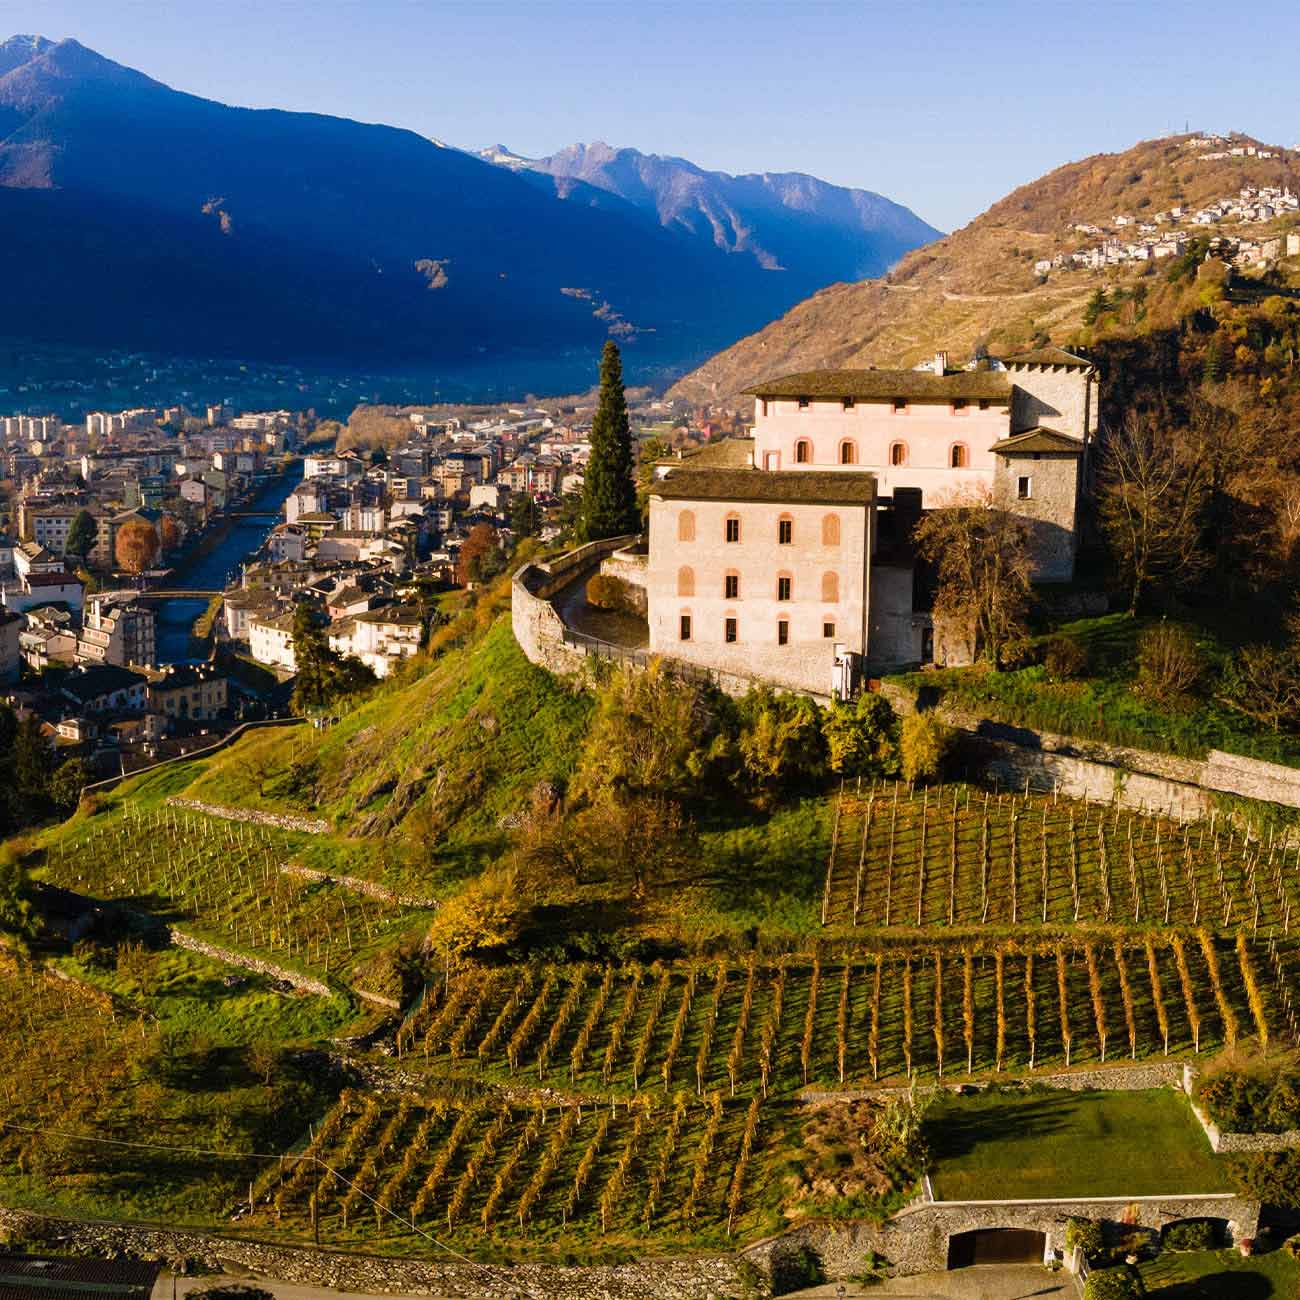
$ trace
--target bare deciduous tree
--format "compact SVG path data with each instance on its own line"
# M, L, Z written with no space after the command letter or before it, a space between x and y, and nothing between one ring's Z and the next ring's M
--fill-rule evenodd
M928 513L916 528L915 540L920 553L937 569L938 585L934 609L936 624L945 623L966 639L972 655L995 665L1009 661L1024 641L1031 570L1028 526L1024 520L996 505L989 489L975 489Z
M1204 460L1192 454L1163 421L1149 414L1131 413L1119 427L1108 432L1101 456L1098 501L1101 524L1129 591L1129 613L1135 613L1148 591L1163 580L1175 577L1182 583L1204 571L1207 561L1202 545L1202 522L1210 489Z

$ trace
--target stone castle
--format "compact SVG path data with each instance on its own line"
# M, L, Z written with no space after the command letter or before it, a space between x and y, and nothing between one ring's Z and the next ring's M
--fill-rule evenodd
M750 390L756 404L753 438L727 440L660 467L651 489L645 583L650 652L707 669L822 696L850 694L866 676L955 658L953 650L937 644L931 617L918 601L917 567L910 534L924 510L981 495L1028 522L1035 581L1067 582L1073 578L1086 462L1098 427L1098 376L1091 362L1060 349L1044 348L959 371L950 370L942 353L925 369L812 371L770 380Z

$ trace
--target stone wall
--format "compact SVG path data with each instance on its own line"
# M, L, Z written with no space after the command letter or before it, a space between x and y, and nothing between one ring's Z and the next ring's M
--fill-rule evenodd
M1217 1153L1255 1153L1287 1150L1300 1148L1300 1130L1289 1130L1277 1133L1234 1132L1221 1130L1194 1099L1198 1073L1189 1062L1183 1066L1181 1084L1190 1100L1193 1113L1205 1132L1213 1150Z
M1300 808L1300 769L1216 751L1200 760L1019 727L940 703L934 712L963 734L964 759L1005 786L1043 791L1058 790L1063 796L1108 802L1146 812L1158 811L1184 821L1202 819L1216 809L1215 793ZM918 710L916 691L888 681L879 690L901 717Z
M173 927L167 927L168 939L174 946L199 953L224 963L253 971L288 983L302 992L323 996L332 996L333 991L321 981L292 970L258 958L213 944Z
M1081 454L1048 452L1023 454L1008 452L999 455L994 481L994 498L999 506L1023 519L1029 531L1029 554L1033 568L1032 577L1036 582L1067 582L1073 579L1078 533L1077 520L1080 485ZM1017 484L1023 476L1030 480L1029 495L1022 499Z
M330 822L326 820L209 803L180 796L171 796L166 801L169 805L198 812L221 819L268 826L283 830L313 834L327 834L332 828Z
M850 1278L864 1271L870 1251L885 1256L894 1276L946 1270L950 1236L978 1229L1021 1228L1044 1233L1050 1257L1064 1258L1066 1220L1073 1216L1159 1230L1180 1219L1207 1218L1227 1220L1229 1237L1234 1241L1256 1236L1260 1203L1228 1193L1191 1196L949 1202L929 1201L914 1203L883 1224L815 1222L750 1247L743 1253L766 1272L780 1274L783 1260L806 1248L816 1255L828 1280Z
M643 619L648 613L647 585L648 553L633 546L621 549L609 555L600 563L600 573L619 580L626 586L628 603Z
M279 868L281 873L306 880L338 885L377 900L403 906L421 909L436 909L439 905L438 900L426 897L407 895L390 890L375 882L347 875L335 875L294 863L284 863Z
M388 1258L324 1250L276 1246L237 1236L218 1236L202 1232L55 1219L19 1210L0 1209L0 1229L65 1253L139 1257L178 1266L183 1260L205 1271L238 1273L310 1287L322 1287L367 1294L471 1296L489 1300L513 1300L517 1297L544 1297L548 1300L709 1300L753 1292L739 1257L724 1255L639 1260L632 1263L585 1268L538 1265L489 1266L456 1261L429 1244L430 1259Z

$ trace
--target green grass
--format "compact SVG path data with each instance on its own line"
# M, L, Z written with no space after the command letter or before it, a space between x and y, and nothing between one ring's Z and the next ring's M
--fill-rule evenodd
M1137 1092L987 1093L971 1097L946 1097L936 1103L926 1121L934 1162L932 1180L936 1197L943 1200L1192 1194L1232 1190L1228 1175L1191 1114L1187 1100L1170 1090Z
M260 1041L281 1043L319 1041L339 1032L356 1014L346 999L273 991L268 978L251 972L232 971L228 966L186 950L168 948L148 955L134 972L68 957L57 963L63 970L134 1006L145 1007L168 1030L226 1045L246 1045ZM229 976L239 981L233 988L225 982Z
M1224 1251L1177 1253L1166 1251L1140 1269L1152 1300L1282 1300L1300 1295L1300 1264L1281 1251L1245 1258L1233 1249Z
M1077 681L1052 682L1041 664L1003 673L971 668L902 675L895 680L917 690L941 693L945 702L1013 725L1197 758L1214 748L1290 765L1300 765L1300 741L1265 730L1204 691L1184 708L1158 706L1144 701L1132 690L1138 637L1151 621L1114 614L1065 624L1058 633L1082 643L1088 650L1090 675ZM1210 679L1217 679L1229 650L1221 640L1207 632L1200 638Z

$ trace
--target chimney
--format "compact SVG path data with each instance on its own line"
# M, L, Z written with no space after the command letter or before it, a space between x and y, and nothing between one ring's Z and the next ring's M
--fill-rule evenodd
M939 376L945 375L948 365L948 353L945 351L937 351L934 357L933 366L935 374Z

